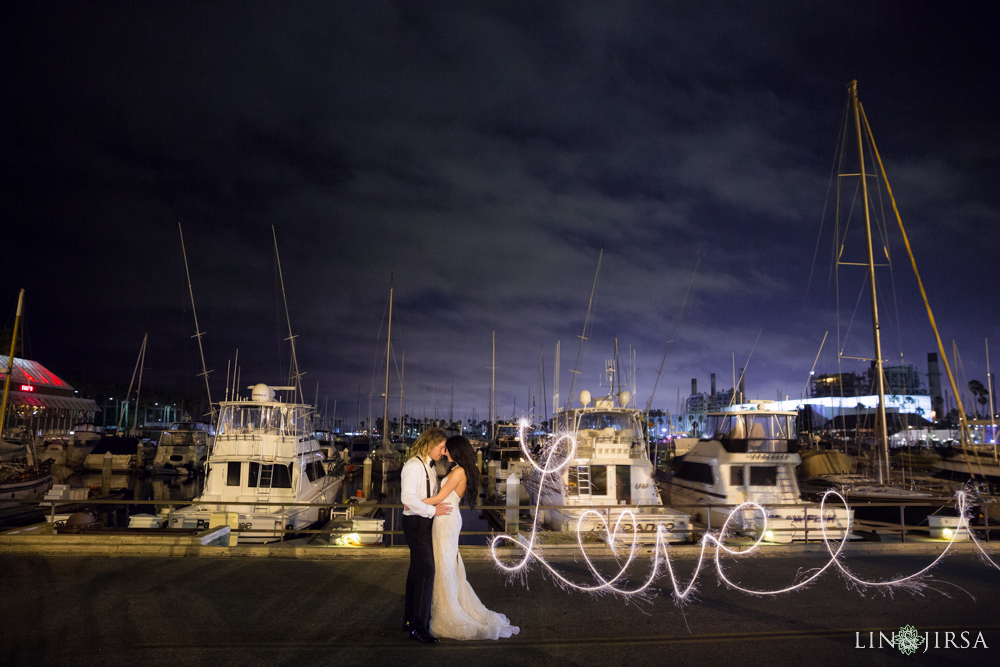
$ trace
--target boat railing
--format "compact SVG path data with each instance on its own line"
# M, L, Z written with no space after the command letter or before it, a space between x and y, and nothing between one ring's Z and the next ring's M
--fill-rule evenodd
M258 500L252 505L273 508L280 522L272 528L252 528L238 524L230 533L249 539L264 537L271 541L284 542L291 538L312 537L316 546L328 548L336 538L351 535L368 537L386 547L405 547L401 525L403 505L388 503L304 503ZM863 503L866 508L876 506L899 511L899 523L852 520L850 528L854 536L866 541L948 543L948 527L936 529L944 536L934 540L934 529L926 523L906 524L905 509L912 507L926 507L929 502ZM649 521L649 517L691 514L714 509L727 514L733 509L730 505L693 504L664 506L608 504L587 506L571 505L542 505L537 508L542 512L553 510L577 514L583 509L599 512L611 528L624 509L632 510L642 522L637 532L641 542L648 543L655 540L658 520ZM44 510L37 500L5 500L5 505L33 506L48 515L48 523L55 524L58 515L65 514L65 508L85 506L97 515L103 511L147 514L152 506L158 514L164 513L167 526L175 508L192 505L190 500L53 499L44 501ZM462 530L463 545L486 543L486 537L500 533L529 532L533 521L528 514L535 509L534 505L516 506L483 504L475 509L487 517L492 530ZM818 519L811 515L820 513L818 505L807 501L794 503L767 505L768 510L803 509L803 526L790 528L775 526L767 528L777 534L792 532L801 534L804 542L823 542L823 532ZM990 542L994 534L1000 534L1000 501L977 499L974 503L973 519L966 528L978 539ZM311 508L318 508L323 517L332 517L331 521L318 528L287 528L286 520ZM685 534L691 543L707 532L718 533L722 522L709 511L704 525L690 524L687 529L676 528L670 532ZM209 514L236 514L249 504L245 501L214 501L201 504L212 509ZM373 518L385 521L381 529L357 528L352 521ZM826 530L836 532L828 538L834 543L841 540L842 528L828 526ZM212 518L197 519L199 529L218 528L210 525ZM624 530L617 536L626 543L632 539L632 530ZM156 529L136 529L128 531L144 535L156 534ZM736 519L733 533L748 530ZM824 509L828 511L844 507L836 504ZM358 511L363 511L369 516L358 516ZM164 534L171 534L167 529L158 529ZM752 539L730 535L735 539Z

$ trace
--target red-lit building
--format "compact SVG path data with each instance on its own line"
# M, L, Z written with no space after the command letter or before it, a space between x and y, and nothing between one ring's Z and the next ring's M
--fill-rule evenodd
M4 434L36 434L43 430L69 430L77 423L92 423L99 408L92 399L79 398L74 388L37 362L15 357L11 374L10 386L7 398L7 410L4 420ZM8 356L0 355L0 392L7 379Z

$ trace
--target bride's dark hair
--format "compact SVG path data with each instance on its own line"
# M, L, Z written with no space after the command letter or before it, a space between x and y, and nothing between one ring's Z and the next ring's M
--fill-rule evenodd
M465 470L467 486L463 498L471 508L475 507L479 496L480 476L474 451L468 439L463 436L453 436L446 441L445 445L448 453L454 462Z

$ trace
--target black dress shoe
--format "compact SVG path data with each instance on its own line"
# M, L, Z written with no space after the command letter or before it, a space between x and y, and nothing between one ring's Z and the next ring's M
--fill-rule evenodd
M434 637L427 631L423 629L417 628L410 632L410 638L425 644L440 642L438 638Z

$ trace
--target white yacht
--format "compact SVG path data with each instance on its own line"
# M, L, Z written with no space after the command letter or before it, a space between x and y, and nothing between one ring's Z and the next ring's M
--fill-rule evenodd
M52 460L53 464L57 464L70 468L82 468L86 456L90 454L101 437L103 432L103 428L90 424L76 424L71 431L49 431L41 434L36 445L36 455L39 461Z
M533 468L521 480L532 501L545 506L568 506L561 509L541 510L543 523L555 531L603 531L603 522L592 514L584 515L585 510L592 509L601 514L612 529L624 510L633 511L644 542L654 542L658 523L666 527L669 541L686 541L690 538L688 516L663 505L653 479L653 469L643 432L641 410L627 407L632 399L628 391L591 402L591 394L584 390L580 395L581 408L560 412L558 420L576 440L575 455L559 474L542 474ZM631 522L624 526L627 532L631 529ZM544 464L545 454L542 454L540 464Z
M214 436L214 428L209 424L188 420L172 423L168 429L162 432L158 444L155 457L151 465L151 471L155 474L189 474L204 467Z
M784 542L822 539L820 520L824 520L828 538L841 541L853 520L853 510L847 509L838 501L828 502L821 517L819 503L801 501L795 470L801 460L796 450L796 412L771 410L762 402L722 412L708 413L703 437L684 455L673 460L673 474L662 484L664 503L690 511L693 520L711 529L719 529L734 508L746 502L754 502L764 507L767 513L766 524L760 510L745 509L735 526L736 531L773 542Z
M334 503L344 477L328 475L321 448L314 436L310 406L276 400L273 391L294 391L289 387L275 387L259 384L254 386L250 400L225 401L221 403L214 445L208 456L204 491L191 505L170 513L170 527L210 527L216 513L237 513L239 530L265 532L240 532L240 542L270 542L281 538L281 530L305 529L328 516L328 509L317 505ZM315 506L290 506L298 503L315 503Z

